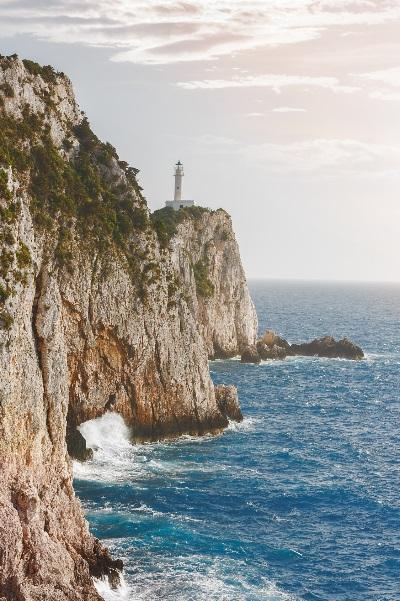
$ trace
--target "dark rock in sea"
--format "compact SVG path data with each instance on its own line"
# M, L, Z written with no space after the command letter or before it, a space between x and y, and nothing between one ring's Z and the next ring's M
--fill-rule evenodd
M67 427L67 448L69 456L74 459L81 461L85 461L93 458L93 451L91 448L87 448L85 439L79 430L75 427Z
M95 539L94 546L96 553L92 561L88 560L89 566L89 570L92 577L97 578L102 578L106 577L111 588L112 589L117 589L121 583L121 575L123 568L123 561L119 559L115 560L112 559L107 549L105 549L97 539Z
M361 348L346 338L336 341L332 336L326 336L319 339L315 339L311 342L300 344L292 344L291 347L292 354L306 356L316 356L330 358L341 358L357 360L363 358L364 354Z
M259 339L255 347L247 347L242 356L242 362L255 363L259 363L259 360L282 359L288 356L316 356L329 358L362 359L364 356L362 349L346 338L336 341L332 336L327 336L305 343L291 345L273 331L267 330L261 339Z
M262 360L275 359L282 359L291 354L290 344L285 340L279 336L273 331L267 330L261 339L257 343L257 350Z
M251 345L245 347L242 352L241 358L241 362L244 363L248 363L259 364L261 360L260 356L255 345Z
M286 340L282 338L272 330L266 330L263 336L257 343L262 343L269 347L277 346L286 350L289 355L290 353L290 344Z
M215 387L215 392L217 404L219 409L223 415L232 420L239 422L243 421L243 416L240 407L237 390L235 386L229 385L219 385Z
M286 357L288 353L285 348L275 345L270 347L260 341L257 344L257 350L261 359L263 360L274 359L282 359Z

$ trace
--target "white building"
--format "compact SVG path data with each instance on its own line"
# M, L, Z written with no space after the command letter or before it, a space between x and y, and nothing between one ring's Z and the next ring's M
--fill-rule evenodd
M182 200L182 179L184 175L183 166L179 160L175 167L175 172L174 176L175 180L174 201L166 201L166 207L172 207L176 211L182 208L194 206L195 202L192 200Z

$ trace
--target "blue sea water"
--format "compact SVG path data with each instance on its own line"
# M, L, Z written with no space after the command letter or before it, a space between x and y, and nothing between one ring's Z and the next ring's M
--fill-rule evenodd
M303 341L326 334L349 337L364 347L367 359L358 362L312 358L294 358L252 366L233 360L210 363L214 382L237 384L245 419L241 425L231 425L223 435L201 439L187 437L174 442L129 446L123 424L113 414L82 426L90 443L99 445L93 461L76 467L75 488L86 510L92 532L109 546L115 556L124 559L126 587L113 594L101 582L97 585L107 599L186 601L290 601L398 601L400 597L400 465L399 457L400 375L400 286L390 285L368 285L274 282L252 282L251 289L260 320L260 329L272 328L291 341Z

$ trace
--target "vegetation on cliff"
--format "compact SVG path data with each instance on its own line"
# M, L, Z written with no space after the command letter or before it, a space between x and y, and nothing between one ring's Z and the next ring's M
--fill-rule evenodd
M53 253L59 267L71 270L74 263L74 251L83 245L101 256L106 266L115 252L125 258L140 299L146 301L149 286L159 280L159 266L153 261L147 261L155 233L162 251L167 249L180 224L189 220L195 229L199 228L203 215L215 213L207 208L195 206L175 211L171 208L163 208L150 215L137 180L138 170L121 161L112 144L101 142L93 132L87 119L76 112L76 117L68 120L60 114L57 86L69 89L69 81L63 73L57 73L51 66L42 66L32 61L24 60L22 74L16 79L9 70L22 64L15 56L0 58L0 67L6 75L0 87L0 215L3 227L0 236L0 276L12 296L15 282L25 282L31 262L28 249L20 248L15 228L20 209L20 194L25 192L30 200L30 211L36 231L49 240L48 251ZM210 274L207 256L195 257L189 256L198 295L206 299L214 295L214 287ZM21 82L25 86L34 86L34 92L42 102L42 107L18 103L18 109L13 111L9 108L21 93L18 87ZM175 282L168 285L169 307L174 306L176 294L182 294L181 285ZM55 141L53 126L56 122L58 128L62 122L63 134ZM231 232L221 229L221 241L231 240ZM0 294L0 308L8 301ZM18 194L13 188L13 181L18 182ZM2 324L10 323L5 312Z
M28 104L18 106L18 110L9 110L9 101L16 97L13 87L7 80L0 87L0 218L2 225L0 236L0 275L7 285L25 278L23 270L31 264L25 251L15 247L15 226L20 210L20 194L25 192L30 199L30 211L37 232L49 239L48 249L53 248L59 267L72 265L74 241L89 245L106 259L115 251L125 256L132 276L143 296L143 276L140 264L143 260L136 245L137 234L146 230L151 226L146 205L136 178L138 170L119 160L118 154L111 144L101 142L92 131L86 117L77 122L61 120L56 103L55 84L63 83L64 75L47 66L43 67L26 59L23 63L26 73L21 85L30 84L40 77L44 82L35 83L35 91L45 105L43 110L32 109ZM60 147L54 140L52 124L62 121L65 137ZM0 57L0 66L5 73L16 63L17 57ZM0 325L9 325L10 321L4 311L0 315ZM18 181L18 198L13 193L13 181Z
M177 232L177 226L188 219L196 220L206 212L211 213L210 209L198 206L193 206L189 207L185 207L176 212L172 207L167 207L154 211L151 216L152 224L156 232L161 245L165 248Z
M136 179L137 170L120 163L115 150L111 145L100 142L91 130L86 119L70 130L71 137L78 140L79 144L70 158L62 155L51 140L50 127L43 114L34 114L26 107L20 120L0 112L0 127L2 134L0 141L0 165L3 169L0 179L0 193L2 200L11 201L11 195L7 187L5 170L10 167L28 183L27 190L32 199L31 208L35 223L42 229L50 229L55 220L61 228L69 226L68 219L75 219L81 234L85 236L89 234L101 245L113 242L122 247L128 234L147 226L147 213L144 207L137 204L144 205ZM2 216L12 220L14 212L10 206L2 207ZM123 169L125 178L119 178L115 172L116 163ZM64 145L68 146L68 136Z
M211 297L214 293L214 286L209 276L209 269L208 264L204 261L200 260L194 264L192 264L193 272L196 284L197 293L201 296L205 298Z

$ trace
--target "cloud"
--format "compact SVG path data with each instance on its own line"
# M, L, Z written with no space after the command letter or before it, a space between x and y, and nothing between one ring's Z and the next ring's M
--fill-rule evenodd
M277 113L297 113L301 112L302 113L307 112L307 110L303 108L289 107L277 107L273 109L272 112Z
M382 70L357 74L353 76L363 80L367 83L373 84L378 83L383 84L384 87L376 88L372 89L369 93L370 98L382 100L395 101L400 101L400 91L395 90L400 87L400 67L395 67Z
M7 36L30 34L42 40L105 47L114 50L114 60L144 64L164 64L195 60L202 61L244 52L255 49L302 42L319 38L329 29L376 25L400 19L400 7L397 0L249 0L245 3L241 0L166 0L162 3L158 0L65 0L1 0L0 5L0 35Z
M172 15L191 14L196 14L201 12L201 8L197 5L193 3L183 2L177 2L170 4L158 4L153 7L155 13L158 14Z
M291 87L316 88L323 88L335 92L352 93L359 90L359 87L342 85L336 77L318 76L275 74L263 74L265 75L247 76L236 76L229 79L214 79L196 80L184 82L179 82L175 85L185 90L208 89L216 90L221 89L246 88L269 88L279 94L283 88Z
M360 74L356 75L359 77L371 81L375 81L382 82L390 86L395 87L400 87L400 66L398 67L390 68L388 69Z
M232 155L251 163L261 164L267 173L274 174L298 174L320 176L342 176L346 175L366 177L380 177L390 174L398 174L400 166L400 147L381 144L377 144L351 139L317 139L285 144L266 143L245 145L237 140L206 135L199 140L200 145L208 155Z
M369 96L373 99L385 100L390 101L400 101L400 91L399 93L381 90L377 90L370 92Z

